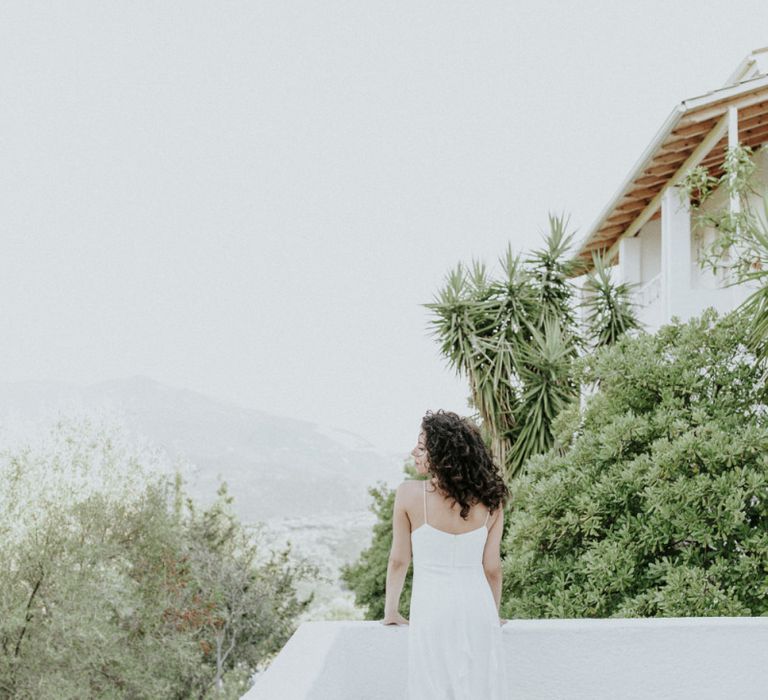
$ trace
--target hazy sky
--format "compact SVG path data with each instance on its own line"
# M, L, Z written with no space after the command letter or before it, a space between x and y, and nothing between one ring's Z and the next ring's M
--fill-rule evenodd
M138 374L249 406L352 430L391 450L410 451L424 410L442 407L466 413L466 386L447 369L428 333L426 309L449 267L477 256L494 265L509 241L520 251L537 245L549 210L570 212L573 227L586 231L678 101L718 88L749 50L768 44L768 2L757 1L403 2L178 1L70 2L17 0L0 3L0 320L0 381L63 380L83 383Z

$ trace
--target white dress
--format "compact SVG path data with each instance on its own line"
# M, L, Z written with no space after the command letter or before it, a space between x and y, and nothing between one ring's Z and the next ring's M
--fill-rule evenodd
M424 503L425 523L411 533L413 564L413 580L409 619L407 700L500 700L506 696L506 675L502 647L502 632L494 599L482 565L482 559L488 531L486 524L474 530L459 534L451 534L428 525L426 507L426 480L424 486Z

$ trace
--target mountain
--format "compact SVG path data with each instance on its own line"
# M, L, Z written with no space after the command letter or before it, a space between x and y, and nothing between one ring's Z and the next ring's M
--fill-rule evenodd
M117 416L126 429L164 449L172 460L179 460L189 494L202 503L211 502L221 481L226 481L240 517L247 522L294 519L304 522L366 511L370 501L366 488L381 480L392 486L403 479L402 465L405 455L385 454L374 449L364 438L343 429L270 414L263 411L241 407L190 390L169 386L140 375L129 378L99 382L85 386L58 382L32 382L0 383L0 421L35 424L58 413L72 411Z

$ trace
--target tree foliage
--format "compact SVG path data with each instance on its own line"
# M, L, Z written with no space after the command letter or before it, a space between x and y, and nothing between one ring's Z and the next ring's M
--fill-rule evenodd
M378 519L373 527L371 545L361 553L356 562L343 566L341 570L341 579L355 594L355 603L365 611L365 619L375 620L384 618L385 588L388 560L392 542L392 521L394 506L395 490L381 483L367 490L372 498L371 509ZM412 585L412 566L409 566L400 598L400 611L406 618L409 614ZM406 465L405 470L408 477L422 479L416 473L412 465Z
M131 448L119 434L91 425L64 422L56 427L46 444L4 449L0 461L0 697L9 698L233 698L241 696L255 667L281 648L293 630L293 623L308 602L297 599L294 583L312 572L290 560L287 551L269 551L258 532L251 532L235 519L225 489L211 508L199 510L167 481L145 471L154 456Z
M484 431L490 436L493 455L508 479L513 478L529 457L550 448L554 442L552 428L557 415L578 397L578 387L573 377L573 361L588 344L601 345L612 343L623 333L638 326L629 298L629 288L625 285L613 285L606 282L606 275L590 278L589 322L585 330L579 327L576 314L578 306L570 279L577 271L575 262L569 257L573 234L567 232L567 218L549 215L549 231L542 246L525 257L514 254L510 245L500 260L502 275L493 280L482 263L475 260L470 268L460 264L450 272L433 302L425 305L432 313L430 326L450 367L468 380L471 404L479 413Z
M749 327L738 313L719 319L712 309L686 324L673 322L654 335L626 338L579 362L582 379L600 386L581 415L575 406L560 416L554 429L565 444L531 460L513 487L512 508L503 544L504 564L503 616L530 618L745 615L768 615L768 391L764 382L765 365L745 347Z
M721 173L718 177L713 176L708 169L700 166L691 170L681 184L681 196L691 204L695 232L699 235L703 229L713 229L717 234L702 256L701 266L723 276L726 286L748 284L752 291L738 308L750 322L750 330L745 342L760 358L768 358L768 197L765 193L765 182L761 193L754 181L756 166L753 149L740 145L726 150ZM708 208L704 206L718 190L727 195L721 205Z

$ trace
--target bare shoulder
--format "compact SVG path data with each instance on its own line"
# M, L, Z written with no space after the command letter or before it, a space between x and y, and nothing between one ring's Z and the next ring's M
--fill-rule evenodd
M401 510L407 512L412 508L412 502L413 498L408 480L406 480L397 485L395 493L394 504L395 510Z
M423 488L421 480L413 479L406 479L397 486L396 493L398 497L408 499L412 498L415 494Z

